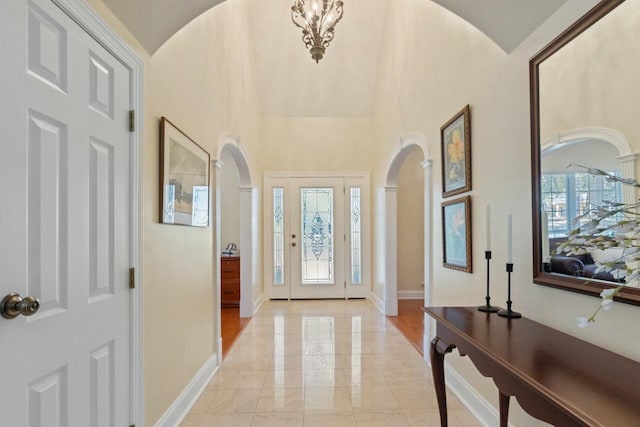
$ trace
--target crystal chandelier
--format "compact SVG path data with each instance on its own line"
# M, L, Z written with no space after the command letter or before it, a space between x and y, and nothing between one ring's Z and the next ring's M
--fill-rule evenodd
M333 39L336 24L342 19L343 13L343 1L339 0L309 0L308 5L306 0L295 0L291 10L292 22L298 27L302 29L303 34L302 39L308 49L309 48L313 59L318 63L323 57L325 50Z

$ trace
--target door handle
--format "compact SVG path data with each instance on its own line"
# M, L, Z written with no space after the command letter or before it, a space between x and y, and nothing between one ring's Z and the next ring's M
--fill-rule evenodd
M292 234L291 237L295 239L296 238L296 234Z
M40 303L38 299L32 296L23 297L16 293L12 293L5 296L0 303L0 314L7 319L12 319L21 314L25 316L30 316L36 313L40 307Z
M293 241L291 244L292 247L295 247L296 245L295 241L294 243Z

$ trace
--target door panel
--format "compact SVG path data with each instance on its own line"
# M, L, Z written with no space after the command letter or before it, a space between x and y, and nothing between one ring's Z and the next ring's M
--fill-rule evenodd
M129 299L128 278L129 256L129 135L128 131L129 71L49 0L3 0L0 4L0 38L11 42L0 43L0 55L4 58L0 92L6 95L0 98L0 123L3 133L0 178L6 191L0 205L0 266L5 273L0 279L0 298L12 292L39 297L41 309L31 317L20 316L11 320L0 318L0 341L12 344L0 348L1 365L12 367L4 372L0 395L2 406L12 410L0 412L0 426L129 426Z
M344 262L345 248L344 205L344 178L339 178L290 178L291 210L290 216L291 226L291 298L345 298Z

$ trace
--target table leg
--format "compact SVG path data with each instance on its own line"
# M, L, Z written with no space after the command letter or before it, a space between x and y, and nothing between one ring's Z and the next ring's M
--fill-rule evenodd
M441 427L447 427L448 423L447 412L446 395L444 371L444 358L445 354L451 352L454 347L446 344L436 337L431 341L430 354L432 369L432 373L439 410L441 422Z
M499 398L500 420L500 427L508 427L508 418L509 408L510 396L506 395L499 391Z

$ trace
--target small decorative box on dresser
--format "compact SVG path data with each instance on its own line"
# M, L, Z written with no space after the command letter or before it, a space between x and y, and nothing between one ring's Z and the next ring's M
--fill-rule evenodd
M221 271L221 305L224 307L238 307L240 300L240 257L236 256L222 256L220 265Z

